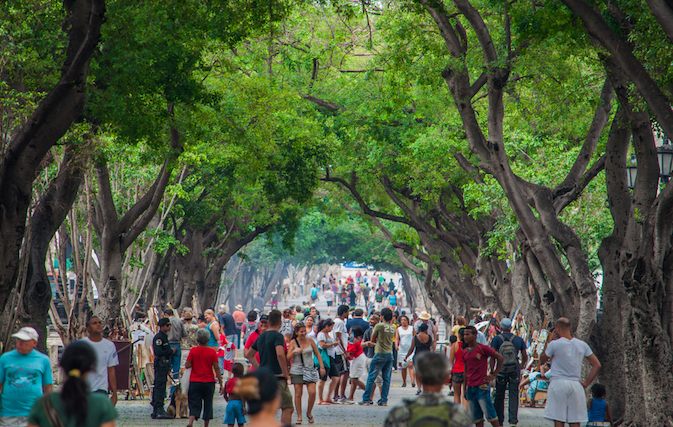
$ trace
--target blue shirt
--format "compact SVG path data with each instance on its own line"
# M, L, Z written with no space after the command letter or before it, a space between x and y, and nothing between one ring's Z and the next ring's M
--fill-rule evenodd
M526 345L522 338L516 335L512 340L511 337L513 334L509 332L503 332L502 334L506 339L510 339L512 343L516 350L520 352L520 354L524 354L526 349ZM491 341L491 346L495 351L499 351L499 349L503 342L499 335L494 337ZM517 373L519 373L521 368L517 360Z
M314 287L312 288L311 289L311 296L314 300L317 296L318 292L318 288Z
M347 331L350 333L352 328L355 326L358 326L362 328L363 332L370 328L370 324L366 321L361 318L354 318L349 320L346 324Z
M33 349L29 354L21 354L16 350L0 355L0 382L4 385L0 396L1 402L0 417L28 417L34 403L43 393L43 386L53 384L53 381L49 357Z
M605 399L592 398L592 402L588 414L588 422L604 422L604 420L606 409L606 403Z

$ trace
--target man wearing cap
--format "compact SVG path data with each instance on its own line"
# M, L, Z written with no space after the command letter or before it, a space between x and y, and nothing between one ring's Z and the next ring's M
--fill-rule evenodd
M235 310L232 314L233 319L234 318L237 330L236 345L237 348L240 348L240 342L242 327L246 320L247 316L242 309L242 305L239 304L235 306Z
M199 328L194 322L194 316L191 309L186 308L183 310L182 321L182 326L185 332L185 336L181 342L181 351L180 368L184 369L189 351L192 348L198 345L196 338L196 333Z
M526 345L523 339L511 333L512 321L508 318L504 318L500 322L502 333L494 337L491 342L491 347L503 355L510 352L511 346L506 352L503 346L504 342L511 342L516 352L516 362L515 366L509 366L506 359L496 378L495 385L496 392L495 393L494 405L499 420L499 424L503 426L504 416L504 403L505 391L509 384L509 422L510 426L515 426L518 422L518 396L521 366L519 365L518 354L521 358L521 363L526 364L527 360Z
M186 337L186 332L180 319L175 314L174 310L170 308L164 308L164 316L170 320L171 327L167 333L170 347L175 350L170 357L171 361L171 368L172 376L176 383L178 382L180 369L181 357L181 346L182 338ZM176 387L175 385L171 387L171 396Z
M419 332L419 328L422 323L428 323L428 328L427 332L430 336L435 342L437 339L437 329L432 321L430 320L431 318L430 314L425 311L422 311L419 316L419 320L414 323L414 329L417 334Z
M35 401L41 396L51 392L53 381L49 357L35 350L38 339L38 333L33 327L24 327L11 336L16 339L16 349L0 356L0 427L13 427L24 426L28 424L27 418Z
M110 400L115 406L117 402L117 386L115 372L115 366L119 365L117 351L115 345L112 341L103 338L103 325L101 320L95 316L91 316L85 324L88 335L84 340L92 346L96 354L97 358L95 369L91 371L87 379L91 392L103 394L107 396L109 390L111 391Z
M221 333L225 335L227 342L236 343L236 336L238 331L240 337L240 333L236 327L236 322L234 318L231 314L227 313L227 309L225 305L221 304L218 311L219 313L220 329Z
M154 366L155 375L152 401L153 411L151 415L151 419L172 419L173 417L164 411L164 403L166 392L167 377L169 373L171 365L170 358L174 353L175 349L170 347L167 332L171 329L171 324L169 318L161 318L158 323L160 330L153 338Z

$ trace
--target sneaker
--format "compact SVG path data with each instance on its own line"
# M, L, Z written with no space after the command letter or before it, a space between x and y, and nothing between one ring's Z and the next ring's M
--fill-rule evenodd
M358 405L373 405L373 402L371 401L363 401L365 400L358 402Z
M422 392L422 391L420 388L416 393L416 395L420 395Z
M347 398L345 398L342 400L342 404L344 404L351 405L356 403L354 401Z
M379 400L377 403L378 406L387 406L387 402L384 402Z
M413 381L411 384L411 387L416 387L416 385Z
M407 387L407 385L408 384L404 383L400 386L403 388Z

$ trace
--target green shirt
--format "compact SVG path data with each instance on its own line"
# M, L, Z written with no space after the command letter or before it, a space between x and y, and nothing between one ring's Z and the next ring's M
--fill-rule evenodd
M118 414L115 408L109 398L102 394L90 394L87 396L88 412L85 427L98 427L102 424L116 419ZM49 427L51 426L45 413L42 401L43 397L41 397L36 400L28 417L28 423L43 427ZM65 427L74 427L78 424L74 416L70 418L66 416L64 403L59 393L52 393L47 396L59 415Z
M373 331L372 336L376 335L377 339L375 347L375 354L388 354L393 353L392 348L392 344L395 334L395 326L389 323L382 322L384 323L379 323L375 326Z

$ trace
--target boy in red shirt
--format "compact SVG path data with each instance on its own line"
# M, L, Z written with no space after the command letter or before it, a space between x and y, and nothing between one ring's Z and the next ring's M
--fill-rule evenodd
M244 374L244 366L240 363L233 363L231 370L233 377L228 380L225 385L224 396L225 401L227 401L227 406L223 423L228 425L228 427L233 427L236 422L238 423L239 427L242 427L246 421L244 414L243 404L240 396L234 392L236 386L241 378Z
M503 356L488 346L477 343L477 332L475 327L471 325L464 328L464 338L466 345L463 349L463 358L465 367L464 384L467 387L466 396L476 427L483 427L484 422L483 419L484 415L493 427L499 427L499 423L497 415L490 396L489 384L496 378L503 362ZM491 374L488 376L489 361L490 357L490 368ZM498 367L494 369L496 359ZM483 413L482 407L486 410L486 414Z
M366 367L366 355L365 355L361 344L363 339L364 333L363 329L358 326L353 326L351 330L354 336L353 343L347 346L347 352L351 357L350 377L351 381L351 385L349 399L343 403L354 404L354 394L356 389L359 388L365 391L365 384L359 378L366 378L368 374Z

